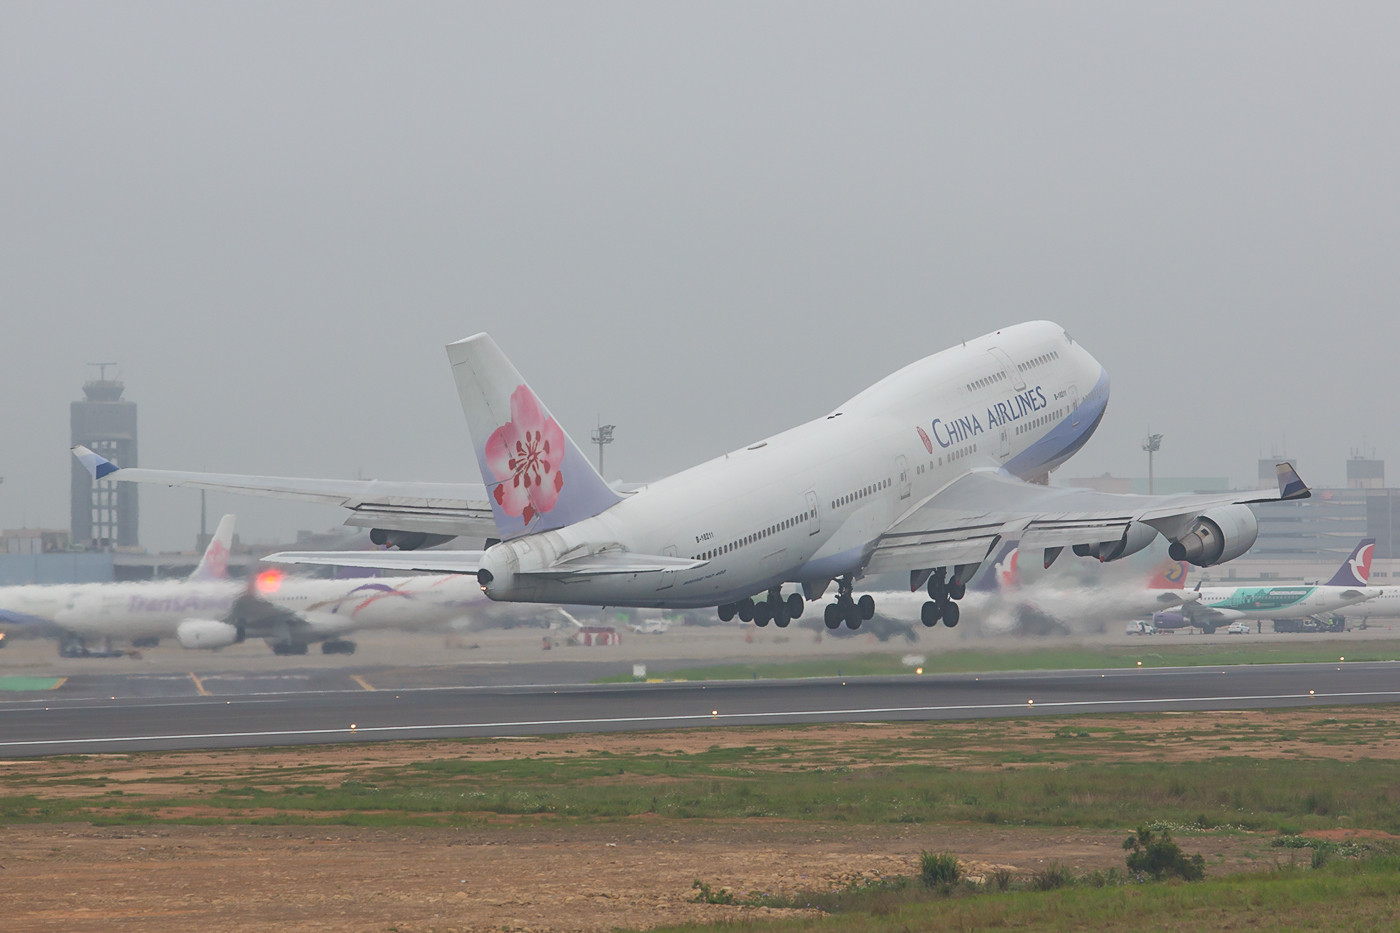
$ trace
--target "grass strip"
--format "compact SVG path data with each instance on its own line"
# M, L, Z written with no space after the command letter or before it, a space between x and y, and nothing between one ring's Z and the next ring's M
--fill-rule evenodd
M949 894L886 883L868 890L851 892L834 913L772 920L759 918L652 928L655 933L697 933L723 928L728 933L784 933L798 930L828 933L899 931L961 931L979 929L1058 931L1188 931L1244 929L1362 931L1394 928L1400 887L1400 858L1384 855L1370 858L1328 863L1318 870L1295 865L1266 872L1239 874L1193 883L1129 883L1094 886L1083 878L1054 890L993 891L984 886L965 886ZM811 896L824 910L833 910L829 892L814 892ZM802 893L784 900L784 905L803 906Z
M553 737L511 741L463 740L436 743L417 760L390 765L345 762L331 769L308 747L290 764L261 768L243 752L208 752L201 770L179 770L189 758L178 753L55 758L0 773L0 824L79 821L98 823L252 823L399 826L471 826L502 819L595 822L645 817L680 819L782 819L859 824L941 823L1112 828L1134 825L1146 812L1176 828L1296 832L1361 826L1400 834L1400 782L1395 781L1393 713L1385 708L1258 712L1243 716L1156 714L861 726L756 727L685 734L689 750L666 750L666 732L601 739L594 748L561 750Z

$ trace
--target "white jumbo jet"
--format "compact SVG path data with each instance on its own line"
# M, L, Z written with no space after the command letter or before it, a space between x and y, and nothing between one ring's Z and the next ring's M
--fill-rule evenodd
M956 625L966 581L1003 539L1020 539L1022 550L1043 551L1047 566L1065 548L1106 561L1126 557L1165 535L1174 558L1209 567L1247 552L1258 534L1250 502L1308 497L1308 489L1289 463L1278 465L1279 491L1153 497L1047 487L1048 474L1083 446L1101 421L1109 396L1109 380L1102 366L1059 325L1042 321L1011 326L912 363L821 417L633 491L623 493L606 484L487 334L477 334L446 347L485 485L389 483L208 474L121 468L82 447L73 451L95 477L237 491L338 504L353 510L347 524L373 528L372 541L411 548L463 534L489 538L485 551L288 552L269 558L289 562L349 565L435 572L473 572L492 600L658 608L718 606L720 617L785 624L837 583L836 599L824 608L827 626L856 625L874 615L873 597L855 594L855 584L865 575L906 571L912 591L928 586L921 621Z
M320 642L324 653L354 653L355 643L344 636L363 629L430 627L499 610L484 597L474 577L457 574L342 580L288 578L280 569L267 570L248 582L228 579L225 574L235 517L224 515L197 569L187 579L0 588L0 621L60 636L62 653L72 656L88 655L87 641L97 639L107 646L99 653L106 654L113 642L153 643L161 638L174 638L185 649L218 649L252 638L262 638L276 654L305 654L309 644Z

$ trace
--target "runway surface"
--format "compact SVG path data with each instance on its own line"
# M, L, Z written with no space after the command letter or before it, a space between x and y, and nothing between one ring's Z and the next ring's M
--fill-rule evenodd
M774 681L592 685L578 683L590 672L570 665L519 664L477 668L472 685L463 685L462 668L367 668L356 671L314 670L269 673L82 675L69 679L59 690L27 693L0 700L0 757L462 737L510 736L691 727L829 722L964 719L1052 714L1243 709L1400 701L1400 662L1345 663L1130 669Z

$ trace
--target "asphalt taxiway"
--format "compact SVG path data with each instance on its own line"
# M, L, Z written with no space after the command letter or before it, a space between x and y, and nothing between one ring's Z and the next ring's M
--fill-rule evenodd
M324 669L253 673L124 675L119 685L97 674L69 678L63 690L16 694L0 702L0 757L398 740L826 722L941 720L1058 714L1198 710L1238 710L1293 706L1400 702L1400 661L1159 668L761 681L674 682L603 685L580 683L591 671L571 665L525 664L480 667L465 685L461 667Z

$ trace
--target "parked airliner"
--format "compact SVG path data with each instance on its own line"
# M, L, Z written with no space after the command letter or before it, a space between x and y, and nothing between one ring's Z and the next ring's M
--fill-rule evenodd
M825 607L825 622L832 627L872 617L873 598L855 596L856 583L871 573L908 572L911 591L927 586L922 622L956 625L966 581L1002 540L1020 538L1022 551L1043 551L1047 566L1068 546L1080 555L1111 561L1141 550L1162 533L1174 558L1208 567L1240 556L1255 542L1258 524L1245 503L1310 495L1290 464L1278 465L1278 492L1143 497L1047 487L1048 475L1083 446L1103 418L1110 387L1105 369L1060 325L1039 321L1008 327L911 363L823 416L628 493L608 486L487 334L449 343L447 351L483 480L483 486L293 479L121 468L82 447L73 451L96 478L232 490L342 504L354 512L348 523L375 528L373 540L412 548L463 533L490 536L485 551L335 553L287 552L278 560L434 571L475 571L482 589L493 600L638 607L718 607L721 618L793 618L836 583L836 598Z
M361 629L380 627L428 627L500 610L483 596L474 576L455 574L345 580L288 578L280 569L265 571L249 582L228 579L225 574L235 518L225 514L194 573L185 580L142 581L0 588L0 622L58 636L65 654L86 655L88 641L99 641L109 650L113 642L150 643L170 637L186 648L216 649L252 638L262 638L276 654L305 654L309 644L320 642L324 653L353 653L356 644L344 636Z
M1189 591L1174 590L1169 592L1184 596L1185 600L1179 608L1154 612L1153 623L1159 629L1199 627L1207 634L1232 621L1260 619L1281 620L1328 616L1346 607L1368 602L1380 594L1382 590L1368 586L1371 561L1376 541L1369 537L1359 542L1326 584L1209 587L1201 586Z

